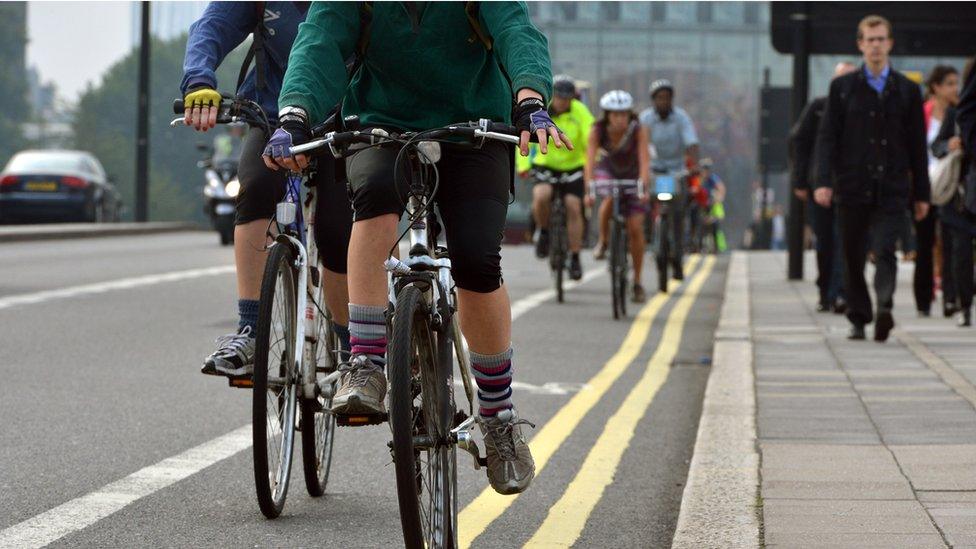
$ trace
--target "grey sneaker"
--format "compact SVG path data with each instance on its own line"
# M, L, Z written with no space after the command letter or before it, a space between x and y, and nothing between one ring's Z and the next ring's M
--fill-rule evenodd
M343 415L372 415L385 413L384 399L387 386L387 382L383 368L373 363L366 355L359 354L353 356L350 362L340 364L339 369L341 373L339 381L339 387L333 399L331 410L334 414Z
M519 419L517 413L513 409L500 411L495 417L479 417L478 422L484 435L486 450L488 479L493 489L500 494L507 495L520 493L527 489L534 477L535 465L526 441L522 434L520 426L526 424L535 427L531 422Z
M225 335L216 339L217 350L205 359L201 373L209 375L225 375L234 377L248 375L253 373L255 349L255 340L250 326L246 326L236 333Z

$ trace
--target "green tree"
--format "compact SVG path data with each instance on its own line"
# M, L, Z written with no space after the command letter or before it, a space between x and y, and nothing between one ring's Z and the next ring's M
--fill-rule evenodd
M21 124L29 118L27 95L27 74L25 62L26 34L26 2L0 2L0 59L4 59L0 66L0 167L6 163L10 156L24 146Z
M172 102L178 97L186 39L186 35L170 40L153 39L151 46L149 141L149 220L203 221L204 217L201 198L202 172L195 166L201 155L194 146L199 142L211 142L213 134L199 134L185 127L170 127L169 122L173 119ZM137 48L107 70L98 86L88 88L80 97L73 126L77 148L94 153L113 177L131 216L134 210L138 56ZM230 54L218 71L218 80L223 91L232 93L247 44Z

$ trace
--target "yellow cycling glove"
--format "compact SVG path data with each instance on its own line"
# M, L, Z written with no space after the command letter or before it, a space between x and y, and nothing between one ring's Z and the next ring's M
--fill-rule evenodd
M184 98L184 107L189 108L197 106L219 106L221 99L221 95L217 90L210 88L200 88L186 94Z

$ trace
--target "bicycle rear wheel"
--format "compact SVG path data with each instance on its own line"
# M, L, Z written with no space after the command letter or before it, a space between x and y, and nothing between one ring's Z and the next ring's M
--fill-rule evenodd
M324 494L328 482L332 458L333 442L336 425L335 418L329 411L333 399L319 396L313 399L302 399L301 406L302 453L305 482L308 493L313 497L318 497ZM334 332L332 318L318 313L316 346L314 355L315 362L304 367L314 368L316 383L337 368L337 359L335 352L339 347L338 338ZM324 305L324 294L320 286L316 303Z
M440 346L432 329L420 289L411 284L400 291L397 301L388 360L390 407L389 421L393 437L392 449L395 467L400 514L405 546L409 548L450 548L455 546L456 526L456 449L448 437L453 420L453 387L444 382L444 370L451 366L439 364L438 357L451 352L449 339Z
M564 290L563 285L566 266L566 258L568 246L568 237L565 222L565 215L561 203L555 203L550 220L550 265L553 275L557 301L560 303L564 302Z
M669 226L670 222L664 214L659 218L658 229L658 239L655 257L658 270L658 281L659 291L666 294L668 290L668 270L670 250Z
M620 242L623 237L621 225L616 217L612 217L611 222L609 240L609 267L611 283L613 318L618 320L622 315L623 307L621 301L621 296L625 294L626 289L621 287L621 282L620 271L626 267L625 258L620 252L621 249Z
M256 335L254 382L252 398L254 475L258 502L262 513L269 519L280 515L288 490L292 461L296 414L297 384L295 339L298 319L296 307L296 275L293 250L287 245L277 244L271 247L263 278Z

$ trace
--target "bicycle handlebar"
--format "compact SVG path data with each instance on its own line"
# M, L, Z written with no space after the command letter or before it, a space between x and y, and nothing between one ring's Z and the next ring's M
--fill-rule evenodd
M269 125L262 108L255 102L245 99L241 99L222 94L222 98L216 119L216 124L225 124L241 122L262 127ZM182 98L178 98L173 101L172 107L174 114L185 115L185 103ZM171 120L170 127L186 125L184 116Z
M441 139L447 137L463 137L472 142L481 139L489 139L516 144L520 142L518 130L513 126L484 119L480 121L449 125L441 128L419 132L411 132L395 135L379 128L338 132L328 132L323 137L291 148L291 154L301 154L328 146L335 157L341 157L344 153L343 149L349 145L356 143L371 145L387 142L401 142L420 135L424 138L418 141Z

